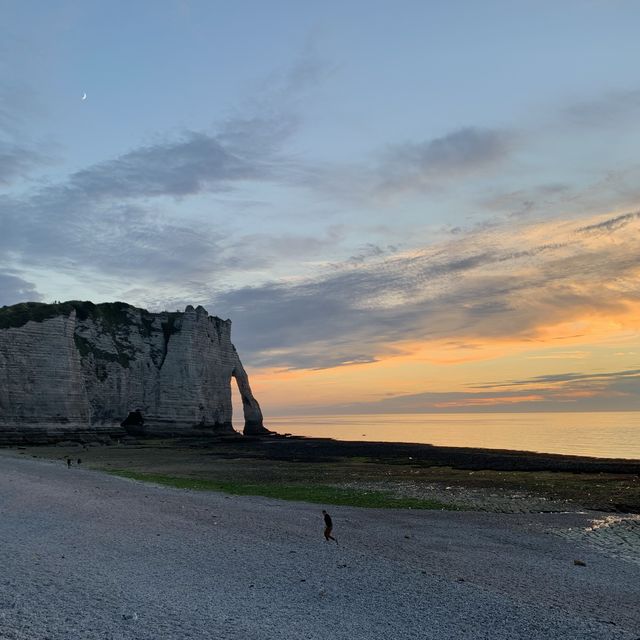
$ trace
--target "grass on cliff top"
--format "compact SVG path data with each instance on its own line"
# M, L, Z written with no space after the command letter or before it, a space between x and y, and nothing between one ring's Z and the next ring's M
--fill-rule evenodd
M89 317L99 317L109 326L127 323L127 310L133 307L123 302L104 303L96 304L89 301L80 301L74 300L57 303L26 302L0 308L0 328L16 328L22 326L30 321L39 322L61 315L68 316L72 311L76 311L78 319L83 320Z
M143 473L120 469L114 469L107 472L111 474L131 479L183 489L203 491L214 491L237 495L253 495L292 501L297 501L323 504L375 508L393 508L439 510L461 510L456 506L435 501L404 497L397 497L386 492L345 489L322 485L309 486L305 485L284 485L265 483L252 483L224 482L148 473Z

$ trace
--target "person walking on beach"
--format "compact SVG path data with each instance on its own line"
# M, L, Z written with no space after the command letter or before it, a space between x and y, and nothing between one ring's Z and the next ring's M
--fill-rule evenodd
M326 541L333 540L338 544L337 539L331 535L333 527L332 520L329 514L324 510L322 510L325 525L324 534Z

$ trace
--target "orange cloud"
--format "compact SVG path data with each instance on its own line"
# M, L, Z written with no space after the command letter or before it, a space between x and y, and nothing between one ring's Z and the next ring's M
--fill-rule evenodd
M368 297L350 294L348 303L367 311L355 325L345 326L344 333L316 337L302 346L311 359L316 352L334 357L341 348L366 355L372 362L362 362L349 357L337 357L340 366L327 365L325 370L266 368L253 375L254 385L266 398L281 406L305 406L369 401L395 395L453 391L462 392L481 382L532 378L530 385L512 386L506 381L500 391L532 390L530 394L490 398L471 398L436 404L438 408L542 402L547 395L542 388L554 393L558 401L594 399L609 382L590 378L587 389L561 389L569 384L558 380L543 384L533 378L548 373L595 372L608 365L613 370L639 366L636 348L640 334L640 215L621 216L601 216L575 221L552 221L507 232L491 231L470 236L465 240L400 255L385 263L383 283L409 283L406 287L387 290L369 286L378 275L367 266L355 269L354 284L365 283ZM407 322L407 331L396 330L394 322ZM286 353L296 352L293 344L286 347ZM378 336L375 323L383 321ZM313 285L321 292L322 283ZM343 325L335 324L338 333Z
M589 398L598 396L600 394L594 390L569 390L564 392L554 392L551 397L555 399L562 399L573 400L583 398Z

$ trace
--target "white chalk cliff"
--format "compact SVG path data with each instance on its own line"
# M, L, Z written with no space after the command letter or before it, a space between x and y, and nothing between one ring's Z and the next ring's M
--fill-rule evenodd
M231 321L209 316L205 308L188 306L183 313L153 313L122 303L95 304L74 301L58 304L27 303L0 308L0 442L49 442L68 438L123 435L128 428L120 425L131 412L140 411L145 423L130 428L153 435L179 435L232 432L232 411L231 378L236 379L242 398L246 434L269 433L263 427L261 410L250 389L248 378L231 339Z

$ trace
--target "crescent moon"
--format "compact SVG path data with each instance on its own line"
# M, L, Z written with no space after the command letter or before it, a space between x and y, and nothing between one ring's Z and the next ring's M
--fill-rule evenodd
M82 98L81 98L83 101L87 99L87 94L85 93L87 92L83 93Z

